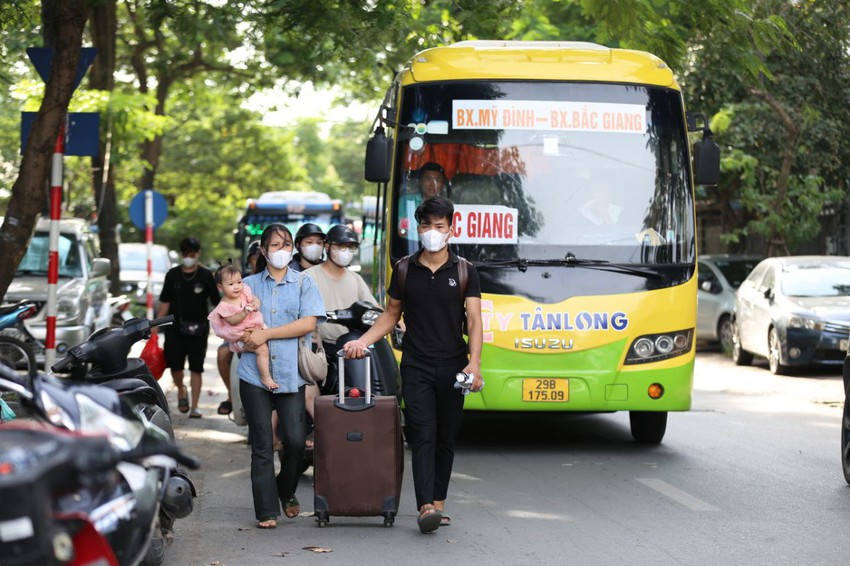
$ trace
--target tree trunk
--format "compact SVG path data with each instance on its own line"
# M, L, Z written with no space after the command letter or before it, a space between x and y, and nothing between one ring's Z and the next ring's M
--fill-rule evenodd
M98 215L97 222L100 240L101 255L112 260L110 292L114 295L121 293L117 230L117 200L115 192L115 176L110 157L110 145L111 125L108 119L102 121L99 142L99 155L92 158L92 181ZM98 51L89 76L91 88L111 92L114 88L114 77L116 53L116 37L117 31L116 0L105 0L92 5L90 15L91 33L94 46Z
M0 229L0 257L5 258L0 264L0 295L4 297L31 239L38 215L46 205L46 185L60 125L64 121L71 96L82 44L82 36L87 17L87 0L45 0L42 6L42 14L45 32L45 46L55 47L54 59L44 98L24 150L18 177L13 185L6 216Z

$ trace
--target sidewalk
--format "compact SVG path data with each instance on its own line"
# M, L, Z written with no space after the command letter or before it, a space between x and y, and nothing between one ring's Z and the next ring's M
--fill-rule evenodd
M208 348L199 407L204 414L202 418L192 419L176 410L177 392L168 369L159 381L168 399L177 441L181 449L201 460L202 469L187 472L197 488L194 511L188 518L176 521L174 542L166 549L165 564L171 566L237 566L269 563L271 558L320 557L324 563L352 563L350 551L362 554L365 536L369 543L367 547L384 542L403 546L408 537L421 537L416 527L412 489L403 489L400 507L395 528L385 529L382 518L333 518L328 528L318 529L313 516L312 467L302 477L297 493L302 506L301 515L295 519L279 518L277 530L267 531L256 528L250 484L250 448L247 442L247 427L238 426L226 416L217 415L218 404L226 398L226 390L216 368L215 355L219 340L211 336ZM405 487L411 486L409 452L406 450ZM332 527L350 524L353 528L344 533ZM321 550L334 550L328 554Z

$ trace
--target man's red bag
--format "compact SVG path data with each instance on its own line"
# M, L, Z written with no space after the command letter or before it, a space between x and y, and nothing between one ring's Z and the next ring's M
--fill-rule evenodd
M166 368L166 362L163 349L159 346L157 336L151 336L140 354L140 358L145 362L154 378L160 379Z

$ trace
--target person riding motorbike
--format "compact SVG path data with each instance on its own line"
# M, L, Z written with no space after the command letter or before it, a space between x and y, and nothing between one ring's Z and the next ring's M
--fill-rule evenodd
M294 245L296 252L289 264L289 268L296 272L304 271L314 266L322 263L325 243L325 234L321 228L317 224L311 223L305 223L297 230L294 240Z

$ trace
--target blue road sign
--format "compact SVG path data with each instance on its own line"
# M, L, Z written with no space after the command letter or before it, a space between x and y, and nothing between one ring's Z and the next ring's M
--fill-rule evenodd
M99 113L69 113L67 117L65 145L64 155L73 156L95 156L99 154ZM37 112L22 112L21 129L21 155L24 150L34 122L38 114Z
M49 78L55 53L53 48L41 48L31 47L26 49L28 55L37 71L46 84ZM80 56L78 61L77 70L73 85L75 91L96 55L97 49L93 47L87 48L81 48Z
M167 216L167 202L165 197L160 193L150 189L139 191L131 200L129 211L129 215L131 220L135 226L141 229L146 229L145 214L145 192L150 191L153 197L153 228L158 229L163 223Z

